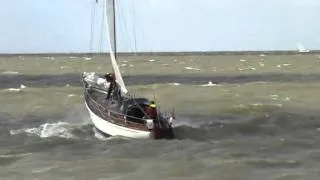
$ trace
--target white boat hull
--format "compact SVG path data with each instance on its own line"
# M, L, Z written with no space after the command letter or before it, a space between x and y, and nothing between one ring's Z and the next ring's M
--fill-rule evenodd
M130 138L143 139L148 139L152 137L151 134L151 132L138 130L128 128L111 123L101 118L92 112L90 108L88 106L86 102L85 104L88 111L89 111L90 117L94 125L97 129L103 133L113 136L121 136Z

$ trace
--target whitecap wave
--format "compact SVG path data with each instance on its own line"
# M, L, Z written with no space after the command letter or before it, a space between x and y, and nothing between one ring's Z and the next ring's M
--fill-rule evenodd
M189 67L184 67L184 69L191 70L200 71L200 69L198 68L191 67L187 66Z
M218 85L211 82L213 81L209 81L207 84L199 85L203 87L217 86Z
M169 83L169 85L175 86L179 86L180 84L181 83L174 82L173 83Z
M2 91L16 92L20 92L23 91L19 88L9 88Z
M19 72L13 71L5 71L0 74L9 74L7 75L11 74L9 75L18 74L19 74Z
M82 128L78 126L80 125L71 124L66 122L59 122L55 123L48 123L42 124L38 127L29 128L14 130L10 130L10 135L14 135L21 134L25 133L32 136L37 136L41 138L45 138L56 137L71 139L72 138L77 138L77 135L72 132L78 128Z

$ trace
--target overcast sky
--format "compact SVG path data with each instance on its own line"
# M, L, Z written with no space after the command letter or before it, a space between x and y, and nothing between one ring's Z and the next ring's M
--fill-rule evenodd
M135 0L118 0L118 47L122 51L194 51L211 50L215 51L226 50L279 50L296 49L299 42L310 49L320 49L320 0L271 0L265 1L257 0ZM53 52L86 52L92 49L90 41L92 12L95 0L0 0L0 53ZM103 2L99 0L99 4L95 5L96 12L94 30L93 48L96 52L101 50L102 44L106 45L106 36L101 36L101 18Z

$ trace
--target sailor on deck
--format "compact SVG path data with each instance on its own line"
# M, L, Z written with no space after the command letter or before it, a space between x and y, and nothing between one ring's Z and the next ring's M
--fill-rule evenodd
M111 98L110 97L112 93L113 90L116 89L116 85L117 85L113 74L108 73L108 74L105 75L105 77L107 81L109 84L107 98L107 100Z
M112 97L117 99L120 100L121 100L121 95L120 90L121 90L115 79L115 75L110 73L106 73L108 74L104 74L106 75L104 76L106 81L104 82L104 86L107 90L107 95L106 99L108 100Z
M146 113L149 117L150 118L156 120L157 120L158 114L157 116L157 111L156 106L154 101L151 101L150 105L147 107L146 112Z

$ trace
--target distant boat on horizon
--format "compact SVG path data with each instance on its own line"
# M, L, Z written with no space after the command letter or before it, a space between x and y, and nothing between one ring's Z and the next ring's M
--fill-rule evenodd
M298 48L298 52L303 53L310 52L310 50L306 48L300 43L297 44Z

